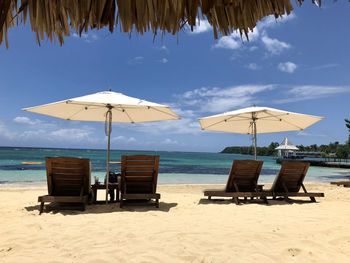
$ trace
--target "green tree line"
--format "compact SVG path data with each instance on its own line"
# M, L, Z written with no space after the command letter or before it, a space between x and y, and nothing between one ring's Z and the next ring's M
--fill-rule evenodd
M319 152L324 153L324 156L335 155L335 157L344 159L346 158L350 158L350 120L345 118L345 125L348 130L348 139L346 144L340 144L338 141L329 143L328 145L324 144L320 145L314 144L307 146L301 145L297 145L297 146L301 152ZM222 150L221 153L240 154L246 154L253 155L253 147L241 146L230 146ZM269 146L265 147L257 147L257 155L262 156L271 156L276 155L277 151L274 149L280 145L276 142L272 142Z
M342 158L342 159L350 157L350 148L349 144L341 144L338 142L332 142L327 145L324 144L320 145L314 144L307 146L301 145L297 145L297 146L301 152L319 152L324 153L324 156L328 156L333 153L337 158ZM230 146L232 147L227 147L221 151L221 153L240 154L246 154L253 155L253 148L245 146ZM276 142L272 142L269 146L265 147L257 147L257 154L260 156L274 156L278 152L274 149L280 145Z
M240 154L247 154L252 155L253 153L253 147L243 146L229 146L231 147L227 147L221 151L221 153ZM267 147L257 147L257 155L262 156L273 156L276 152L275 148L279 146L279 143L275 142L273 142Z

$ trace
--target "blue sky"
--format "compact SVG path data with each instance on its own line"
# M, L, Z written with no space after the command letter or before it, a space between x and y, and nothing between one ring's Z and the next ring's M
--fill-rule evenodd
M15 146L105 148L104 123L92 123L70 122L24 112L21 108L47 103L110 89L135 97L172 106L182 118L182 120L148 124L113 125L112 149L129 149L195 151L219 151L228 145L251 145L250 137L244 135L204 132L200 130L197 118L253 105L266 106L303 113L324 116L324 120L302 132L279 133L259 135L257 144L264 146L273 141L281 142L286 135L296 144L327 144L331 141L345 142L348 135L344 123L344 118L349 118L350 82L349 67L350 29L349 25L350 4L346 1L324 2L321 10L307 2L301 7L296 7L292 14L277 21L270 17L261 21L249 37L250 41L242 41L237 33L215 40L210 27L205 20L201 22L195 33L185 29L176 36L167 34L163 37L159 36L153 41L153 34L129 35L118 32L111 34L107 31L91 31L80 38L75 34L65 39L64 47L60 47L58 43L42 42L40 46L36 45L35 36L28 27L20 26L9 31L10 49L0 46L0 146Z

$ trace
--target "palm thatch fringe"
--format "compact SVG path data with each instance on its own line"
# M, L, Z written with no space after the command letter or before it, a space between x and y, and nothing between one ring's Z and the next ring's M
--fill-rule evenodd
M187 23L192 29L197 23L199 18L207 19L212 26L215 39L219 34L228 35L236 30L245 35L256 26L257 21L268 15L273 15L277 18L292 11L290 0L0 0L0 45L4 40L8 48L8 28L27 22L28 14L31 28L36 34L38 43L47 37L51 41L58 40L61 46L64 42L64 37L69 36L72 29L81 34L91 29L99 29L108 26L110 33L119 24L122 31L129 33L135 31L141 34L150 30L155 36L158 31L174 34L178 33ZM311 0L319 5L321 0ZM297 0L300 5L305 0Z

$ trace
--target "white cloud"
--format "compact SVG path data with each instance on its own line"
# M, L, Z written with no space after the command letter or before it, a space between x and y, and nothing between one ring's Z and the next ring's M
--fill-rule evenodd
M37 119L33 120L27 117L18 116L13 119L14 122L20 124L33 125L37 125L42 123L43 122Z
M319 65L307 68L305 69L308 70L320 70L332 68L338 67L341 65L337 63L328 63L330 64Z
M191 117L184 115L182 116L184 117L179 120L170 121L166 121L150 123L144 123L133 127L134 129L135 130L151 134L159 135L164 134L196 134L200 132L201 132L196 118Z
M133 137L127 137L123 136L119 135L121 136L113 137L111 139L111 141L114 142L131 143L135 143L136 141L137 140Z
M212 28L212 27L207 20L201 20L197 19L195 28L194 26L192 32L190 26L188 26L188 31L186 31L190 34L199 34L207 32L213 29Z
M297 69L298 66L295 63L291 62L287 62L283 63L279 63L278 65L278 69L283 72L290 73L290 74L295 72L294 71Z
M259 70L260 69L260 65L259 67L256 63L250 63L245 67L252 70Z
M258 28L254 28L256 29L252 29L254 30L248 33L248 37L249 43L255 42L255 41L259 40L260 36L261 36L260 31ZM236 38L241 37L238 33L234 33Z
M221 37L218 41L214 46L214 48L219 48L230 49L235 50L233 49L238 49L241 47L242 43L242 41L237 39L235 36L231 35L229 36L225 36Z
M168 59L166 58L162 58L162 59L158 61L163 64L164 64L168 63Z
M238 50L244 48L243 42L246 42L247 45L254 43L262 44L267 50L270 54L277 55L283 52L283 51L291 48L291 45L285 42L275 39L273 39L267 36L267 31L273 28L277 25L283 24L296 18L294 14L288 16L286 15L281 18L275 19L275 16L269 16L257 23L257 26L253 30L248 33L248 37L249 41L243 41L247 38L244 35L242 36L236 31L228 36L224 36L219 39L217 43L212 47L217 48L221 48L234 50ZM259 48L255 45L249 48L250 51L253 51Z
M289 44L280 40L271 38L266 35L268 34L266 34L261 38L262 42L269 53L273 55L278 55L282 53L282 52L291 48L292 46Z
M175 145L179 144L177 140L173 140L169 138L166 139L161 142L162 144L171 145Z
M253 30L253 32L249 32L248 35L249 40L252 41L256 40L259 36L259 31L264 30L268 28L272 28L280 24L285 23L292 20L296 18L295 14L291 13L290 15L285 15L280 18L276 18L272 15L265 18L258 22L256 27ZM191 31L190 26L187 26L188 30L187 32L190 34L198 34L210 31L212 30L212 26L210 24L207 20L197 19L196 24L198 25L193 28L193 31ZM222 38L229 37L227 38L236 39L241 39L241 35L237 32L233 32L230 36L223 36ZM225 39L226 43L231 41ZM223 47L226 48L228 47Z
M74 128L62 128L48 133L48 137L52 140L63 141L72 141L76 142L85 141L90 141L90 135L92 134L92 130L90 129L82 128L84 129Z
M138 56L134 57L128 60L128 62L127 62L129 65L142 64L144 60L144 57L142 56Z
M91 39L96 41L97 40L99 39L98 35L94 33L91 34Z
M12 140L16 138L17 137L17 133L15 132L11 132L6 126L6 125L1 122L0 123L0 139L1 137L7 140Z
M259 102L257 97L254 95L275 89L277 87L274 85L243 85L241 86L235 86L224 88L215 87L211 88L204 87L183 93L180 97L183 104L189 105L193 107L197 107L200 112L220 112L229 110L234 108L246 106L250 106Z
M328 86L308 85L304 85L306 86L300 86L291 88L288 93L296 96L311 97L317 96L318 97L322 97L336 94L349 93L350 93L350 86Z
M82 33L80 37L79 34L75 33L72 34L72 37L77 39L81 39L85 41L87 43L91 43L96 41L100 38L99 37L96 33L93 32L89 33Z
M165 45L162 45L160 48L160 49L168 52L169 51Z
M40 140L50 140L49 136L48 138L49 133L48 131L41 129L35 129L37 130L33 130L23 131L23 132L19 134L18 138L23 141L32 141L37 139Z
M256 28L260 30L271 28L282 24L290 21L296 19L296 15L293 13L292 13L288 15L284 15L281 17L276 19L273 15L268 16L263 19L259 22L257 24Z
M319 134L309 133L304 131L300 131L296 134L299 136L308 137L327 137L327 136L323 134Z
M128 143L132 143L136 142L136 139L133 137L129 137L127 140Z
M27 142L32 143L36 141L45 142L67 142L71 143L88 142L86 143L94 142L94 139L90 136L93 134L93 130L91 127L73 128L64 128L52 130L52 127L56 127L54 125L46 126L40 122L40 126L36 125L33 127L34 123L24 119L24 123L31 125L32 130L27 130L15 132L10 131L4 124L0 123L0 137L17 142ZM43 127L45 128L38 128Z
M170 53L169 49L164 45L160 46L158 46L154 47L154 49L165 52L166 53Z
M297 86L289 88L289 89L286 93L286 98L284 99L276 100L275 103L288 103L301 101L308 100L313 100L331 96L334 95L350 93L350 86L332 86L310 85L305 85L303 86Z

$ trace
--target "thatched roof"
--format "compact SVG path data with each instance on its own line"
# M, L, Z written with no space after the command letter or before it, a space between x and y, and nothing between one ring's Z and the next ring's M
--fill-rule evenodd
M268 15L273 15L277 18L282 15L290 13L292 9L291 0L0 0L0 45L4 40L8 48L8 29L19 24L26 22L28 17L33 31L36 33L38 44L42 39L58 40L60 44L63 44L65 36L69 36L72 29L80 34L91 29L99 29L107 26L112 33L116 26L120 26L121 31L129 33L135 31L141 34L147 31L152 31L155 36L158 32L176 34L187 24L193 29L199 18L207 19L212 26L215 39L219 34L228 35L237 29L242 34L246 34L256 26L257 21ZM301 4L304 0L295 0ZM317 3L321 0L311 0Z

